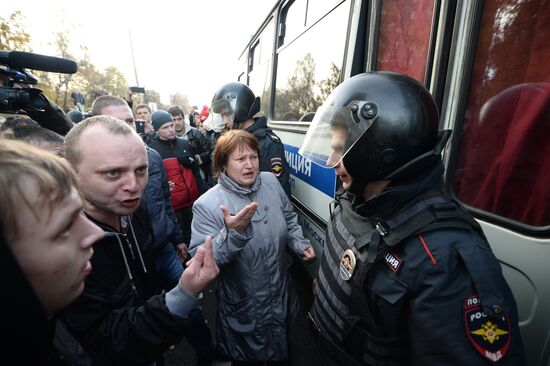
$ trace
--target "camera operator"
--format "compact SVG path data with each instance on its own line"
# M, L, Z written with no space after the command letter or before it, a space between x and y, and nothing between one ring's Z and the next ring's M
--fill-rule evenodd
M61 135L64 135L75 125L64 112L55 104L47 99L47 97L41 92L37 95L44 99L43 110L41 111L30 109L22 109L29 117L39 123L43 127L53 131ZM33 89L31 85L15 83L14 85L14 89L27 89L25 88ZM0 72L0 80L3 84L6 78ZM0 112L2 112L2 106L0 106Z
M26 114L42 126L59 134L64 135L75 125L62 110L55 104L47 99L41 90L33 88L33 84L37 84L37 79L24 68L63 73L74 73L78 70L74 61L25 52L9 51L0 51L0 112L10 114Z

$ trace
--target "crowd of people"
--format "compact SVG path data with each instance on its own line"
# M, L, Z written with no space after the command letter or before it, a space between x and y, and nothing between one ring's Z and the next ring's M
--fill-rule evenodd
M212 237L219 243L219 227L193 235L193 253L187 250L192 241L191 230L195 202L207 192L216 190L219 174L213 174L212 159L227 150L217 151L216 140L232 126L208 127L208 106L191 119L198 128L192 126L186 113L179 106L153 112L147 104L136 105L134 112L126 99L103 94L94 101L87 119L72 121L56 107L55 114L10 117L2 125L1 150L1 171L9 174L2 199L2 250L13 254L5 256L6 270L19 266L16 281L10 286L34 301L25 304L32 313L22 314L17 308L20 298L3 305L8 313L16 313L43 327L34 330L37 352L23 352L24 336L20 317L11 317L6 330L15 333L9 348L22 363L85 365L161 365L164 352L185 336L193 347L199 364L210 364L215 356L234 361L288 361L286 354L250 352L239 354L227 353L228 346L214 345L200 305L200 291L219 273L218 250L212 248ZM289 284L287 244L295 250L297 240L304 251L307 246L307 260L314 258L313 250L298 225L288 196L278 182L273 191L278 192L280 213L295 226L288 230L279 220L280 230L272 235L279 244L273 246L280 258L258 269L274 268L281 278L269 297L275 302ZM217 208L221 216L243 228L251 227L252 210L244 222L241 214ZM31 250L36 241L52 253L32 255ZM254 162L243 163L256 175L258 168L259 149ZM72 248L63 255L49 249L61 244ZM290 318L290 314L266 323L267 329ZM251 280L249 276L241 274L239 286ZM43 121L57 119L54 130ZM280 146L278 159L285 159L282 144L277 140ZM242 131L247 138L258 146L252 134ZM264 295L251 291L250 295L262 300ZM46 282L54 282L58 285L49 290ZM243 255L243 264L253 259ZM138 132L138 122L142 122L143 129ZM258 237L254 241L270 244ZM59 278L54 277L66 266ZM262 221L268 220L264 211Z
M92 103L91 116L75 123L56 107L24 117L10 117L2 124L0 140L0 258L5 301L1 301L2 328L8 337L1 347L4 360L17 360L16 364L55 365L127 365L162 366L164 353L186 336L195 351L199 365L221 358L235 365L290 365L289 336L299 310L289 268L294 257L306 263L322 258L319 273L314 282L315 301L308 315L323 365L390 365L413 364L446 365L525 364L516 303L478 223L443 191L441 153L450 134L438 130L438 110L425 87L405 76L391 73L365 73L345 81L334 90L314 118L299 153L318 164L335 169L342 185L333 202L324 253L316 253L300 226L290 198L289 170L280 138L268 126L266 116L257 116L261 102L247 85L235 82L223 85L200 112L186 111L178 106L152 111L147 103L134 106L118 96L100 96ZM216 278L217 317L215 343L205 323L200 292Z

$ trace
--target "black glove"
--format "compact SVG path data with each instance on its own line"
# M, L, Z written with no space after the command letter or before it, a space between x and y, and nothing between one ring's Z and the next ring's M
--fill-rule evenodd
M194 160L191 156L187 155L183 156L177 157L178 162L182 165L188 168L192 168L193 166Z

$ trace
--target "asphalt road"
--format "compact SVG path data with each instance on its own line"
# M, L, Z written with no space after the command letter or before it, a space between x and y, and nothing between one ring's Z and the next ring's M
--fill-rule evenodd
M311 280L308 275L296 259L292 269L292 275L300 300L301 308L297 323L291 334L291 366L316 366L320 364L317 351L312 338L305 316L311 305L312 300L311 289ZM185 339L174 347L174 349L168 351L165 356L165 366L197 366L196 357L194 351ZM215 289L216 284L214 283L207 288L203 293L203 307L206 320L214 338L216 304ZM229 366L231 362L216 362L215 366Z

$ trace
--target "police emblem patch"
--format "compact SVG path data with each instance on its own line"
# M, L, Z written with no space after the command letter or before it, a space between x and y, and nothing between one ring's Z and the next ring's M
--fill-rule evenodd
M283 170L282 158L272 158L271 161L271 172L277 176L278 177L282 174Z
M343 280L348 281L352 277L356 264L356 260L355 255L351 249L346 249L343 253L340 259L340 263L339 270L340 276Z
M474 295L464 298L464 319L468 338L476 350L485 358L495 363L499 361L505 356L509 349L511 341L511 326L509 316L497 317L490 316L483 312L479 297Z

